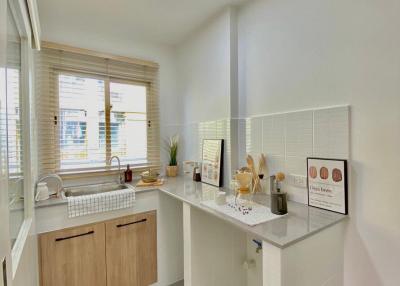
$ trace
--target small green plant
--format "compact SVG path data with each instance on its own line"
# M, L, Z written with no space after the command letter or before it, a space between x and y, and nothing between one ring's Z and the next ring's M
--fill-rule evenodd
M177 135L173 135L175 136L170 137L168 141L166 141L166 147L169 157L169 166L177 166L177 157L179 141L179 136Z

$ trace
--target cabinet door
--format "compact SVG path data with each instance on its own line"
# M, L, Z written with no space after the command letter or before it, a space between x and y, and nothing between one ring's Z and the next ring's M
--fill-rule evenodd
M106 246L107 280L107 286L146 286L157 282L157 249L156 216L156 211L151 211L106 222Z
M39 240L41 252L41 286L106 286L105 242L105 223L97 224L72 228L48 233L40 235Z

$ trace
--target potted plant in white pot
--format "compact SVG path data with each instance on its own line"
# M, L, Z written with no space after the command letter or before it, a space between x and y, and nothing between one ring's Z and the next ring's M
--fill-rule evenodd
M175 136L170 137L168 141L166 143L166 147L169 157L169 164L166 168L166 175L169 177L176 177L178 174L178 166L177 157L179 140L179 136L175 134Z

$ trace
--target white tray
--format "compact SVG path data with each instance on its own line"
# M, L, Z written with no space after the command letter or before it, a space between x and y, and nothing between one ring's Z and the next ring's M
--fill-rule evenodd
M238 211L238 206L232 208L232 205L235 205L235 200L234 196L228 196L227 199L227 204L223 205L217 205L214 200L204 201L200 203L210 208L226 215L240 221L241 222L250 226L253 226L282 217L282 215L276 215L271 212L270 208L257 203L252 202L250 205L252 210L248 210L244 215L243 209Z

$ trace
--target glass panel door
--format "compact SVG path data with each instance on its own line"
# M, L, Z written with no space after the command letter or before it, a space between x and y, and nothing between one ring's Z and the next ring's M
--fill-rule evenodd
M21 78L21 39L13 14L8 7L7 20L7 63L5 73L6 78L5 82L6 90L6 105L3 105L1 112L3 116L2 124L5 128L6 135L2 143L7 144L8 173L9 207L10 212L9 221L11 244L13 246L17 238L20 229L25 217L24 208L24 192L23 188L24 184L23 162L22 117Z

